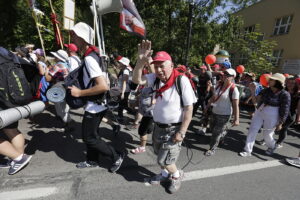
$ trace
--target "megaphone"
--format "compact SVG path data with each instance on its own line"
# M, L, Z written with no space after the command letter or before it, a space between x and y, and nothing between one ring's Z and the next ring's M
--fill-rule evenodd
M120 13L122 11L123 7L122 1L120 0L93 0L95 1L97 13L100 15L102 15L113 12L117 12ZM91 7L90 7L93 13L93 7L91 4Z

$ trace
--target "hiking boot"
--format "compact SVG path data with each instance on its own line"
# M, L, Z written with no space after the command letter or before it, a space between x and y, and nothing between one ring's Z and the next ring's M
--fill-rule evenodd
M0 164L0 169L3 168L3 169L6 168L10 168L13 160L9 159L11 160L9 160L4 164Z
M168 189L171 194L172 192L172 194L176 192L180 189L181 185L181 180L182 182L183 176L184 174L182 170L179 170L180 176L177 178L172 177L171 180L171 181L170 185Z
M82 162L78 163L77 162L76 167L80 169L87 168L94 168L99 166L97 162L93 161L86 161Z
M12 160L11 165L9 169L8 174L11 175L15 174L22 169L28 164L32 157L33 156L31 156L24 154L23 155L20 161L13 161Z
M110 169L110 170L112 173L116 173L118 171L122 164L125 156L125 153L121 153L120 155L119 153L119 158L113 163L111 168Z
M249 152L243 151L245 152L241 152L238 154L242 157L250 157L251 155L251 153Z
M158 174L150 178L148 181L151 185L157 185L161 183L161 182L165 182L170 180L169 177L166 177L162 176L161 172L160 174Z
M266 154L270 156L274 154L275 148L276 147L272 148L268 148L265 152Z
M300 157L298 158L286 158L286 162L289 163L289 164L297 167L300 168Z

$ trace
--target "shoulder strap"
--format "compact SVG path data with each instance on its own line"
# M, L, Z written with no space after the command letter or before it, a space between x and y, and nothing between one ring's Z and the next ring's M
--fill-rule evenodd
M184 107L182 96L182 95L181 80L183 75L179 75L176 79L175 82L176 90L178 93L180 97L180 101L181 107Z

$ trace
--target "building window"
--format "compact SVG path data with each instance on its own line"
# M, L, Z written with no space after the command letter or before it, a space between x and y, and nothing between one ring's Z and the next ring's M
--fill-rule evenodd
M245 32L246 33L250 33L255 31L255 25L251 25L253 26L249 26L244 28Z
M273 35L277 35L288 34L290 30L293 18L293 15L289 15L291 16L287 16L280 18L276 19L276 23L274 29Z
M283 49L279 50L274 50L273 52L273 56L272 63L274 66L278 66L280 64L282 57L283 53Z

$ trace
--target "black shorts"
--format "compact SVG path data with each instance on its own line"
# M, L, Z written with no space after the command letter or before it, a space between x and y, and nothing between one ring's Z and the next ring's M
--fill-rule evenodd
M141 120L140 126L139 126L138 130L138 134L141 136L146 136L144 135L149 134L153 132L154 125L153 118L154 117L149 117L143 116Z

